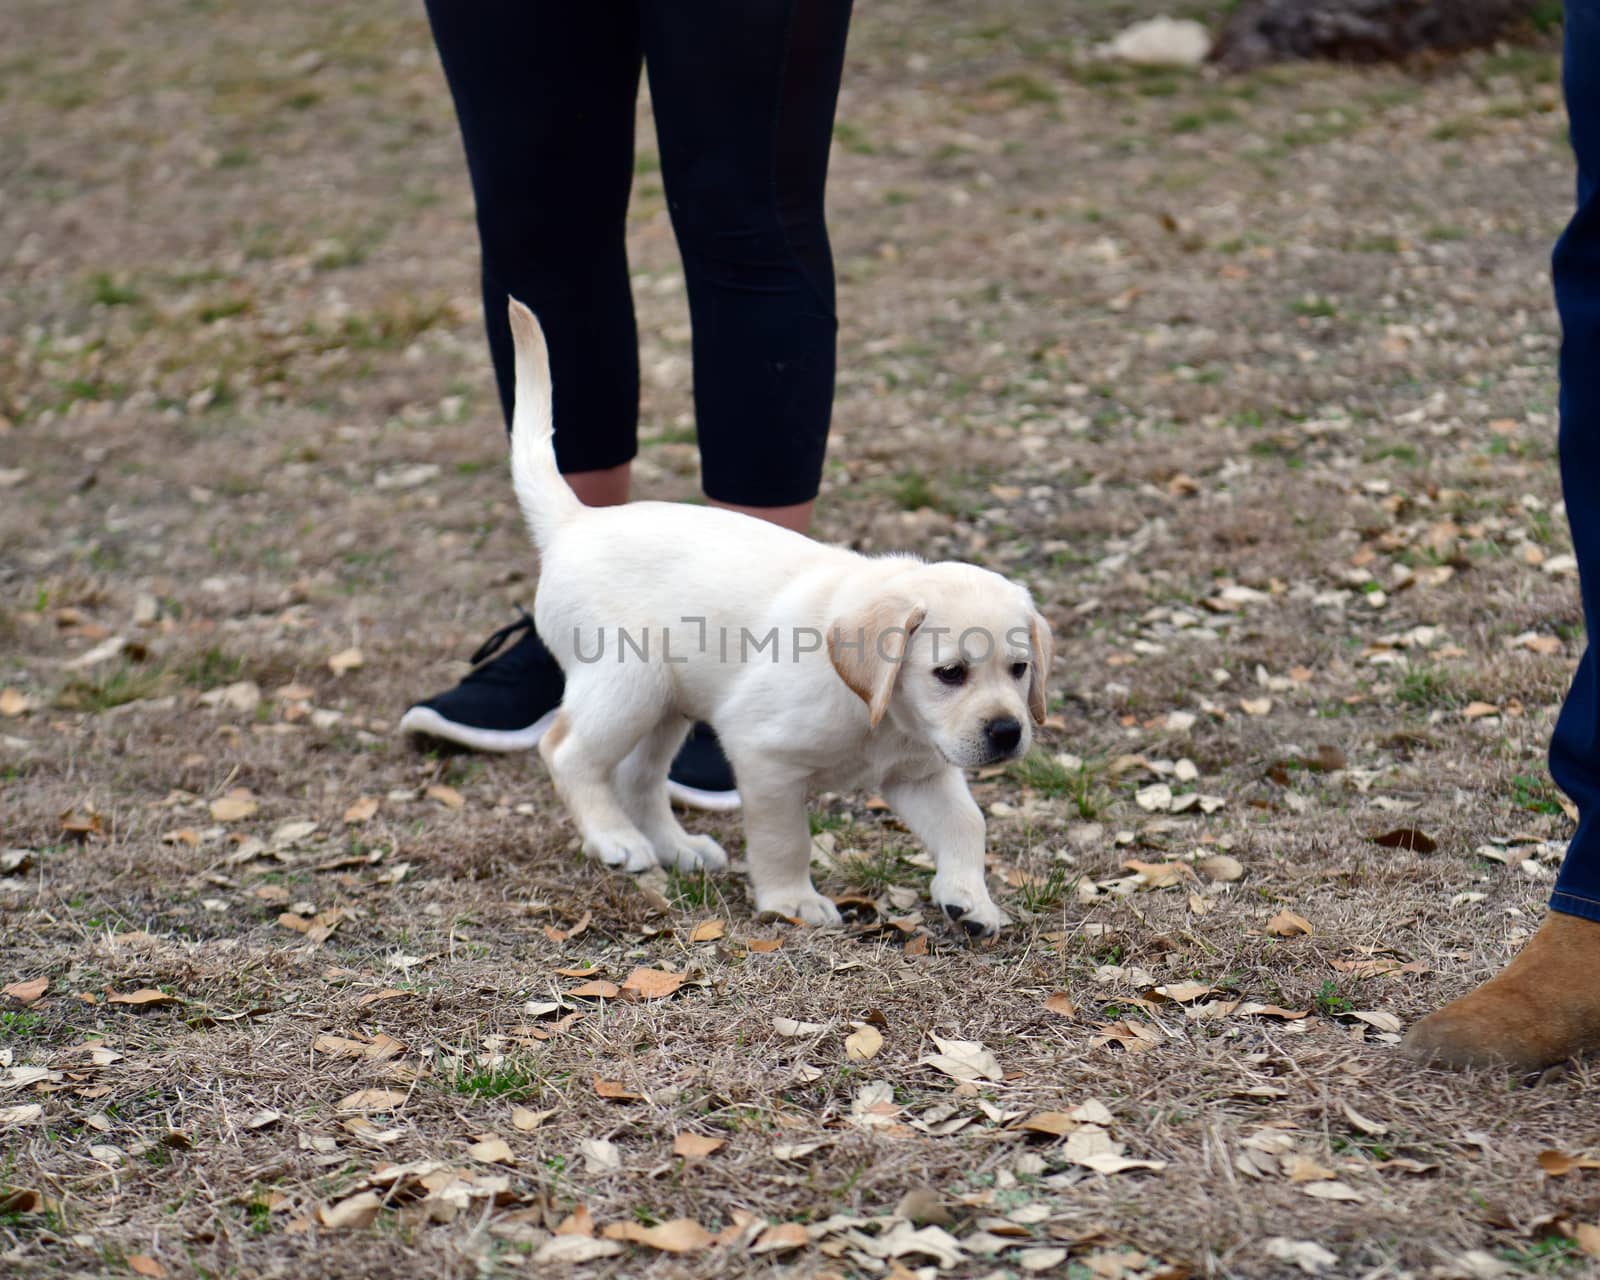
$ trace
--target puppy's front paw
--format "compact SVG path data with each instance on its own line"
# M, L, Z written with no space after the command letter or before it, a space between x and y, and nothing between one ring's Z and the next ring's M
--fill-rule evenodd
M718 842L709 836L680 833L668 846L656 848L656 859L662 867L675 868L684 872L704 871L719 872L725 870L728 864L728 859Z
M971 937L991 937L1006 925L1012 923L1011 918L993 902L984 887L968 888L941 886L936 879L932 889L933 900L945 913L950 920L957 924Z
M764 894L758 893L756 905L759 913L768 913L799 919L810 925L821 927L839 927L843 923L841 915L833 902L809 887L793 891L776 891Z
M642 833L635 832L600 833L586 839L583 847L586 855L607 866L635 874L657 866L654 848Z

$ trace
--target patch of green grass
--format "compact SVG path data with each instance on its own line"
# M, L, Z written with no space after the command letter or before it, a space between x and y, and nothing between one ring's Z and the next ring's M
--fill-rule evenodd
M1107 796L1097 787L1095 778L1087 764L1074 771L1044 751L1034 751L1011 767L1011 775L1024 786L1047 798L1067 798L1072 802L1080 819L1087 821L1095 820L1106 806Z
M1071 900L1080 877L1063 866L1054 866L1041 882L1030 878L1019 888L1018 898L1025 909L1035 915L1055 910Z
M1475 138L1488 131L1482 121L1468 117L1457 117L1441 123L1430 132L1429 137L1437 141L1453 141Z
M98 713L155 695L164 683L165 672L159 667L135 667L126 662L114 667L71 679L57 694L54 705L63 709Z
M542 1078L530 1063L516 1059L505 1059L492 1067L475 1070L460 1069L446 1080L447 1085L453 1092L480 1098L533 1098L538 1096L543 1086Z
M1436 668L1426 667L1415 667L1406 672L1395 692L1396 700L1419 710L1446 707L1455 701L1447 676Z
M1339 313L1335 304L1328 298L1308 295L1291 303L1289 307L1291 313L1297 316L1312 318L1336 318Z
M1359 130L1361 121L1353 115L1337 110L1309 123L1287 131L1280 138L1285 147L1293 148L1322 144L1351 136Z
M1575 1241L1553 1235L1520 1248L1508 1247L1498 1250L1498 1256L1524 1274L1547 1276L1575 1274L1587 1269L1589 1263Z
M243 660L237 656L228 654L216 646L211 646L190 660L179 670L179 676L185 683L200 689L206 689L238 681L243 670Z
M833 139L848 153L860 155L876 155L877 149L859 127L847 121L840 120L835 122L833 129Z
M667 871L668 888L666 896L678 909L695 909L707 907L717 900L720 896L710 878L704 871L684 872L674 868Z
M1395 254L1401 252L1401 244L1397 236L1386 234L1366 237L1357 240L1353 247L1357 252Z
M1238 113L1226 104L1216 103L1197 111L1184 112L1175 117L1169 127L1174 134L1201 131L1213 125L1235 123L1241 119Z
M1534 775L1516 775L1511 779L1512 801L1515 807L1525 811L1554 816L1564 812L1556 797L1556 790L1550 780Z
M906 861L904 851L894 846L885 844L877 852L840 860L837 865L839 873L849 887L859 892L874 894L883 892L892 887L912 882L920 874L925 878L929 873L921 871Z
M1457 226L1445 224L1435 224L1429 226L1424 232L1424 238L1435 243L1443 243L1464 240L1468 234L1465 230Z
M1341 993L1337 983L1331 979L1323 982L1314 999L1315 1008L1327 1017L1351 1012L1355 1007L1354 1003L1346 996Z
M809 813L808 820L811 835L815 836L827 832L837 832L849 829L853 824L851 817L847 814L829 813Z
M143 301L142 295L129 285L119 282L107 273L96 273L90 280L92 302L108 306L134 305Z
M30 1010L23 1009L0 1012L0 1038L17 1037L25 1037L41 1029L45 1022L41 1015Z
M1056 91L1050 86L1033 76L1020 72L1015 72L995 77L984 86L988 91L1009 93L1015 105L1048 104L1058 101Z
M209 324L246 313L252 309L253 301L247 297L235 295L203 304L196 313L196 317L201 324Z
M390 301L369 312L349 315L343 319L336 344L358 351L379 350L391 351L403 349L424 333L445 321L451 313L448 301L424 301L407 297L397 301Z

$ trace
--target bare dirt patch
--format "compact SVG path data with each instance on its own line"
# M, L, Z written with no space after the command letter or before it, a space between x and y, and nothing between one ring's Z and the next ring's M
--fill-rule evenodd
M1583 1265L1569 1229L1600 1217L1587 1169L1554 1175L1542 1149L1591 1155L1587 1067L1531 1083L1417 1072L1393 1053L1403 1026L1499 967L1535 926L1568 823L1542 769L1543 743L1583 640L1554 464L1554 328L1545 261L1571 195L1553 49L1489 51L1425 75L1294 66L1237 77L1108 69L1084 53L1143 6L865 6L853 36L832 181L843 369L820 536L979 560L1030 582L1058 627L1053 733L1026 766L976 783L991 818L993 887L1019 926L974 951L932 919L920 850L862 795L818 798L818 881L858 900L842 937L754 920L739 877L634 884L583 864L536 761L427 754L395 739L393 721L532 592L477 315L471 210L449 106L420 15L407 5L224 9L169 0L78 8L25 0L0 17L0 244L0 934L0 1184L0 1257L8 1274L487 1275L564 1255L593 1274L886 1273L947 1263L954 1274L1213 1275L1556 1273ZM631 232L646 377L640 490L679 499L696 492L683 290L649 143L642 143Z

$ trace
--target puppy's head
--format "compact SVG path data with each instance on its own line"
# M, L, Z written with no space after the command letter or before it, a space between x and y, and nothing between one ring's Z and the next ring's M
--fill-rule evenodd
M887 717L899 728L934 745L950 764L969 768L1022 756L1031 746L1031 726L1042 723L1046 712L1046 686L1053 654L1051 631L1023 588L994 573L964 564L919 565L895 576L885 593L854 615L836 620L829 633L829 656L840 677L866 703L873 728Z

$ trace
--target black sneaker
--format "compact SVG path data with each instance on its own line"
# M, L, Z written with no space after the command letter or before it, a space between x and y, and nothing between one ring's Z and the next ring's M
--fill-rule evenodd
M671 799L686 807L709 811L724 812L738 809L741 803L732 769L711 726L698 722L691 730L669 769L667 789Z
M476 751L509 752L529 750L536 746L559 710L564 688L564 674L535 631L532 617L520 609L521 619L493 633L470 658L475 668L454 688L409 708L400 719L400 731L439 738ZM525 632L509 649L500 652L508 640L519 632Z

